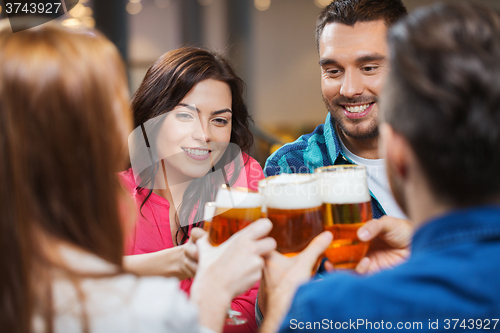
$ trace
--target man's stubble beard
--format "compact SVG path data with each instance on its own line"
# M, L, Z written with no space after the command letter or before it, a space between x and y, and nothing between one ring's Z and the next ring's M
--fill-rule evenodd
M323 99L328 111L333 119L338 128L346 136L358 140L368 140L376 138L379 136L378 120L376 118L372 119L370 124L368 130L362 132L358 131L351 131L346 124L346 120L341 107L337 104L336 108L332 103L328 102L323 96ZM349 120L353 123L359 123L364 120Z

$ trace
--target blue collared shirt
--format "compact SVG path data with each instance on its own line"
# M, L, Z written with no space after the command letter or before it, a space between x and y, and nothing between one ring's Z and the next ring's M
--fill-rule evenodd
M449 331L454 328L470 331L487 325L490 330L500 330L500 243L500 206L487 206L455 211L426 223L413 236L411 256L407 262L393 269L384 271L371 276L359 276L346 273L334 273L319 281L311 282L300 287L295 296L292 306L281 327L281 332L291 332L345 329L367 330L394 329L409 329L423 331Z

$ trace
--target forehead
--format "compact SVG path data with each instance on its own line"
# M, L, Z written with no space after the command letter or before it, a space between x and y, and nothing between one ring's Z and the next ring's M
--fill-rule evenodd
M324 28L319 43L319 51L321 59L334 59L338 62L348 62L368 54L376 53L387 56L387 43L386 39L387 29L385 22L381 20L366 22L357 22L354 26L350 26L340 23L328 23Z
M204 104L215 108L221 105L227 108L226 104L231 105L231 90L228 84L224 82L212 79L206 79L199 82L186 94L182 100L182 102L189 104Z

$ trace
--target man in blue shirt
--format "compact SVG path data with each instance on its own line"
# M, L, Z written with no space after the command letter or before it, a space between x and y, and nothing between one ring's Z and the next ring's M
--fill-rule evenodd
M367 181L372 197L373 217L378 218L386 214L398 218L406 218L397 205L390 191L386 175L385 164L379 153L378 144L378 119L379 107L378 98L388 71L386 34L388 29L399 19L407 15L407 11L401 0L335 0L319 14L316 25L316 40L321 71L321 91L328 113L325 123L320 125L311 133L302 136L294 142L283 146L268 158L264 170L266 177L282 173L310 173L319 167L337 164L356 164L365 166L367 170Z
M332 236L322 234L304 251L295 258L286 258L276 253L267 258L265 275L268 292L268 305L263 332L276 331L281 322L281 332L353 329L357 330L408 329L423 331L476 330L500 330L500 113L500 12L477 4L438 4L415 12L392 28L389 34L390 73L382 98L381 150L386 160L391 188L400 207L411 219L416 228L408 261L396 267L368 276L340 273L331 274L322 280L305 284L294 293L299 282L305 281L316 256L323 252Z
M357 268L358 272L373 272L382 267L389 267L404 260L408 252L406 247L411 228L404 214L398 206L391 193L384 160L380 157L378 143L379 139L378 120L379 105L378 98L388 72L386 35L389 28L398 20L406 16L408 12L401 0L334 0L319 14L316 25L316 40L321 70L321 86L323 98L328 111L325 123L318 126L313 133L304 135L292 143L285 145L267 159L264 172L267 177L281 173L310 173L319 167L337 164L356 164L365 166L367 171L367 180L372 199L372 207L374 220L369 222L357 232L360 239L366 242L377 236L372 242L367 257L360 262ZM266 309L266 298L265 285L261 284L256 309L256 317L259 324ZM390 236L402 231L401 241L394 241ZM380 248L388 251L387 255L380 255ZM363 237L363 232L371 231L371 233Z

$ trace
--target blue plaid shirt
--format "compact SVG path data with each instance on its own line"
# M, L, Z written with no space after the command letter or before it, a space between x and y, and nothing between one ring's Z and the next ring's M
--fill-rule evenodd
M328 113L324 124L319 125L312 133L300 136L295 142L286 144L271 155L267 160L264 169L264 175L267 177L283 173L313 173L316 168L332 165L355 164L343 154L340 141L331 118L330 113ZM379 218L387 214L371 192L373 218ZM259 327L263 319L263 315L260 311L257 300L256 305L256 320ZM325 274L324 263L324 259L318 271L318 276L320 277Z

